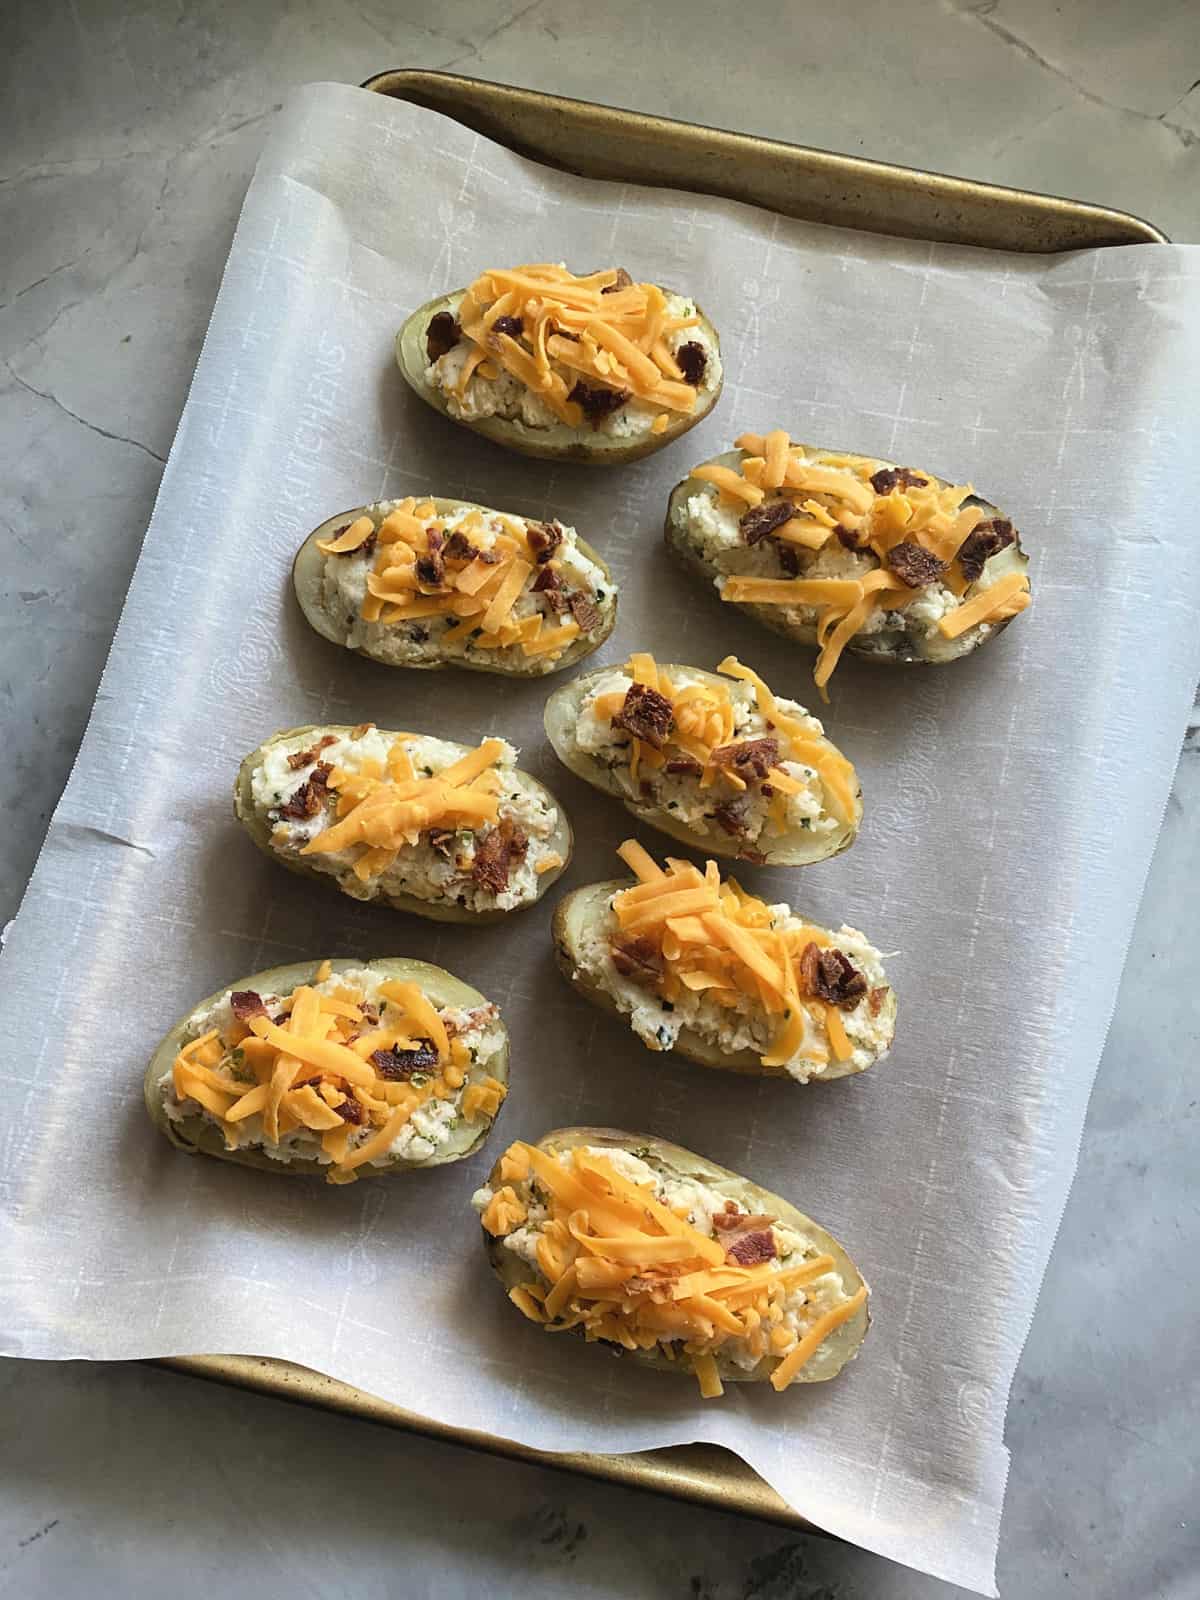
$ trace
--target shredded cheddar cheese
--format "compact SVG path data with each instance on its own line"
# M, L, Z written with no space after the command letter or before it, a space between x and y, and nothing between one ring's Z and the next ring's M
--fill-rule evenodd
M493 768L506 749L502 740L489 739L455 763L429 776L414 775L403 746L415 736L400 734L389 753L389 771L386 777L379 764L365 764L354 774L335 766L327 778L328 789L337 795L337 820L303 845L300 855L324 854L359 847L355 873L363 878L387 871L402 848L418 844L422 834L437 828L478 828L498 821L499 804Z
M743 455L737 468L708 463L693 470L692 477L714 485L719 497L740 517L766 509L767 495L791 504L793 516L768 528L771 539L818 554L836 535L879 565L857 577L770 577L727 575L720 582L721 598L729 603L810 608L815 611L820 652L813 678L826 701L827 685L845 647L881 612L904 610L931 582L940 582L960 603L938 621L940 636L951 640L980 624L1001 622L1030 604L1028 577L1022 572L1011 573L964 599L980 569L965 569L959 555L974 532L985 525L985 511L967 503L975 493L970 485L942 485L930 474L851 457L812 452L779 429L765 435L743 433L736 442Z
M661 742L698 765L697 787L744 791L748 784L731 762L713 760L716 753L763 736L755 733L737 736L735 706L728 688L716 683L676 681L666 667L661 666L646 652L633 654L623 669L636 685L654 689L670 707L670 722ZM823 787L826 808L839 823L854 823L858 810L858 779L852 764L815 729L806 725L805 715L783 711L765 681L731 655L718 664L717 672L753 685L757 709L785 759L806 765L818 774ZM667 758L660 746L621 725L629 737L629 765L634 782L664 767ZM801 784L776 763L765 769L759 781L783 803L774 813L777 822L783 819L787 796L801 791ZM626 694L618 690L596 696L591 708L595 716L612 724L625 708Z
M361 515L332 539L317 541L317 548L328 558L364 553L374 557L358 612L365 622L385 625L441 618L451 623L443 638L448 642L469 638L474 649L493 650L517 646L526 657L547 656L556 661L570 643L600 622L590 590L580 589L555 551L535 550L530 543L542 530L520 519L473 510L450 531L432 501L407 497L385 514ZM539 585L551 584L556 605L524 615L516 609ZM573 542L574 534L555 528L555 537Z
M581 428L589 414L588 391L600 390L622 404L632 396L657 410L650 429L664 432L672 415L689 414L695 407L698 389L685 378L667 344L667 336L700 323L699 316L670 316L664 292L655 284L623 282L625 275L612 268L577 277L560 265L544 263L509 269L487 269L468 287L457 309L457 321L470 349L457 374L456 390L463 397L473 374L495 368L507 372L542 402L566 427Z
M719 1004L735 1004L744 996L773 1019L775 1037L759 1058L764 1068L783 1067L800 1052L810 1061L847 1060L854 1052L837 1005L829 1004L811 985L812 945L817 952L837 949L827 931L804 923L780 927L770 906L744 890L733 878L722 879L714 861L708 861L703 872L691 863L669 858L662 869L636 841L626 841L617 852L639 881L614 895L611 906L616 925L614 953L632 952L646 978L658 972L655 991L663 1001L676 1002L682 990L707 994ZM852 1005L867 1001L866 988L860 984Z
M847 1293L833 1257L806 1241L802 1259L790 1265L777 1258L771 1218L756 1219L770 1241L771 1257L743 1266L717 1234L706 1233L660 1199L655 1182L633 1182L604 1151L576 1145L559 1158L536 1146L517 1141L502 1156L498 1171L514 1181L479 1197L482 1224L489 1234L502 1239L527 1224L532 1199L540 1203L536 1251L537 1276L509 1290L509 1297L525 1316L553 1333L576 1329L589 1341L604 1341L629 1350L655 1351L678 1362L696 1377L703 1398L716 1398L724 1391L716 1359L732 1340L741 1343L752 1359L774 1361L768 1377L778 1392L793 1383L832 1332L857 1314L868 1298L865 1285ZM814 1293L819 1284L823 1292L819 1310Z
M388 982L380 986L381 1008L369 1004L362 988L347 982L331 997L306 984L271 1001L278 1018L272 1022L258 995L246 993L260 1007L222 1032L213 1029L182 1045L175 1059L170 1080L178 1103L193 1102L215 1118L231 1151L246 1144L249 1118L260 1117L262 1143L275 1144L299 1127L318 1133L322 1153L329 1158L327 1181L336 1185L354 1182L359 1168L387 1153L414 1113L428 1102L461 1099L460 1114L468 1121L495 1117L507 1091L502 1082L488 1075L466 1084L470 1055L460 1036L450 1037L440 1013L415 983ZM329 980L332 963L319 965L313 983ZM501 1207L496 1214L512 1219L516 1214Z

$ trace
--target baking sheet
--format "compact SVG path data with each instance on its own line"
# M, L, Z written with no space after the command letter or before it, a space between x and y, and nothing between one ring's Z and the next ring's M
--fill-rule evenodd
M13 1045L18 1097L4 1133L3 1349L21 1356L119 1358L220 1351L283 1356L423 1413L549 1449L625 1451L703 1438L732 1447L810 1519L871 1549L988 1592L1007 1462L1001 1439L1007 1392L1076 1158L1080 1126L1197 670L1197 552L1175 508L1195 504L1197 467L1185 435L1199 346L1195 252L1157 245L1033 260L823 230L716 200L589 182L534 167L434 113L326 84L296 94L276 126L250 190L219 300L87 737L3 958L0 1025ZM798 436L969 476L1016 519L1033 554L1034 606L993 646L950 669L889 673L846 661L826 723L861 769L869 809L853 853L799 874L745 870L745 881L825 922L860 925L887 951L902 1005L897 1047L865 1078L811 1090L724 1080L642 1048L571 993L553 971L546 905L507 927L442 929L361 907L272 869L228 815L237 759L277 727L327 719L511 737L571 811L580 848L565 887L611 874L626 815L558 769L539 731L545 685L398 673L342 654L310 633L289 600L287 572L299 538L327 514L377 496L434 490L575 523L610 559L623 586L621 621L601 660L644 646L707 666L732 649L785 692L810 699L809 665L676 574L660 545L665 494L690 463L777 421ZM514 1087L494 1142L576 1120L622 1124L674 1138L795 1197L845 1240L875 1288L875 1325L860 1359L839 1382L810 1391L732 1390L718 1406L653 1373L543 1338L514 1314L485 1270L468 1198L491 1156L407 1181L326 1190L181 1158L150 1130L140 1103L140 1070L159 1036L196 998L259 967L324 954L416 954L459 971L501 1003L514 1036ZM410 307L495 261L565 258L581 269L609 261L694 291L725 335L726 392L714 415L673 449L614 474L523 462L453 427L410 396L391 366L391 335Z

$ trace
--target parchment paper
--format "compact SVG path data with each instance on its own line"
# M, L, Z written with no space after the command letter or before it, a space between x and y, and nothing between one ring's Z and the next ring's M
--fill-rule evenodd
M436 115L339 85L298 92L276 124L248 195L215 312L85 742L3 958L0 1033L7 1042L2 1348L37 1359L236 1352L289 1357L431 1416L557 1450L628 1450L705 1438L732 1447L813 1521L866 1547L989 1593L1008 1456L1001 1439L1008 1391L1076 1160L1082 1122L1198 664L1194 375L1200 364L1196 252L1147 246L1030 260L819 229L714 199L578 180L535 167ZM619 628L599 659L617 662L633 646L710 667L730 649L810 705L810 658L737 617L668 562L660 532L669 487L741 431L780 425L811 442L875 453L973 482L1014 517L1032 554L1033 606L995 644L948 668L838 667L827 725L863 775L866 825L851 855L796 873L744 870L744 881L830 925L848 920L888 952L901 1010L893 1055L864 1077L826 1087L733 1081L643 1049L621 1025L590 1010L553 971L548 903L498 928L444 928L361 906L274 868L232 821L229 790L240 757L276 728L325 720L423 728L466 740L502 731L570 809L579 847L566 887L612 875L626 814L559 769L540 731L545 684L393 671L340 652L310 632L291 601L288 568L301 537L328 514L389 494L440 492L574 523L611 561L622 586ZM622 1126L678 1140L791 1196L843 1238L873 1285L875 1324L858 1361L836 1382L777 1396L765 1385L702 1403L692 1386L542 1335L513 1312L486 1268L468 1198L504 1141L575 1121ZM459 972L500 1002L514 1037L513 1090L489 1149L460 1167L340 1190L183 1158L151 1129L140 1100L142 1067L165 1029L209 991L263 967L303 957L413 953ZM391 336L409 310L488 265L546 259L627 269L695 292L724 335L725 397L693 435L646 463L604 472L529 463L456 428L411 397L392 364Z

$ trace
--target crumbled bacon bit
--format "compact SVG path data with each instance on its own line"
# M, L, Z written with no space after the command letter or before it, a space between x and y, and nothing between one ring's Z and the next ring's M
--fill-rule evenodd
M773 540L781 568L786 575L792 577L799 575L801 568L798 550L790 542L779 540Z
M316 816L324 806L328 793L328 778L333 769L329 764L319 761L309 778L285 802L275 809L273 815L278 819L287 818L302 820Z
M591 598L580 590L575 590L568 595L567 602L572 616L583 633L591 633L601 622L601 614Z
M293 770L298 770L314 762L321 751L328 746L337 742L336 735L325 735L314 745L306 749L289 755L287 759L289 768Z
M1002 518L995 518L981 523L969 534L958 552L958 558L964 577L970 582L975 582L982 573L986 561L1015 541L1016 535L1011 522Z
M362 1125L364 1118L364 1109L352 1093L348 1093L340 1105L334 1108L343 1121L358 1126Z
M699 342L693 340L685 343L675 352L675 358L686 383L697 388L703 380L707 367L708 358L705 349Z
M869 480L877 495L884 496L898 488L902 489L926 484L930 481L927 476L905 467L879 469Z
M633 683L627 692L622 707L612 718L612 727L623 729L657 750L661 749L666 737L674 726L673 707L661 693L645 684Z
M499 894L506 888L512 866L524 859L528 848L528 838L524 831L508 818L502 818L499 824L487 831L478 841L472 865L472 878L477 886Z
M443 554L446 558L466 562L480 559L486 564L496 564L500 558L493 551L479 547L472 543L460 529L455 529L449 535L443 548Z
M741 795L714 807L714 816L722 830L733 836L741 835L747 832L746 816L748 808L746 795Z
M779 760L779 741L772 737L761 737L719 747L713 750L710 760L716 767L727 767L747 784L764 779Z
M497 318L491 326L491 331L495 334L504 334L516 339L523 333L523 320L519 317L509 315Z
M630 399L630 391L594 385L578 380L567 398L579 405L588 419L595 428L604 418L622 407Z
M456 346L462 335L461 327L453 314L446 310L435 314L431 319L426 330L426 348L428 359L432 364Z
M430 528L427 533L427 551L416 558L415 570L419 583L426 587L438 587L442 585L445 577L445 566L443 553L444 535L439 529Z
M602 294L614 293L633 284L633 279L626 269L622 267L616 269L616 277L613 283L604 287L601 291Z
M254 1017L267 1015L266 1007L257 991L233 991L230 996L230 1003L233 1014L240 1021L247 1022Z
M374 1051L369 1059L379 1076L390 1081L401 1081L411 1078L415 1072L426 1070L437 1065L439 1060L437 1048L430 1039L422 1038L417 1041L417 1048L410 1050L392 1049Z
M867 991L867 980L841 951L836 949L822 949L810 941L800 956L799 975L806 992L844 1009L852 1009Z
M739 520L739 529L746 544L752 546L792 519L795 514L795 507L789 499L780 499L772 501L765 501L759 505L748 509Z
M773 1233L769 1227L763 1230L739 1234L726 1250L726 1259L747 1267L775 1259L777 1252Z
M868 996L868 1002L870 1013L873 1017L878 1017L888 990L887 985L870 989Z
M840 523L836 523L833 531L840 543L846 548L853 551L860 550L865 542L865 537L860 537L860 533L847 528Z
M948 564L916 543L905 541L895 546L886 554L886 564L910 589L922 588L935 581L946 571Z
M655 985L663 975L664 959L655 941L648 934L612 942L611 953L613 964L620 975L646 985Z
M567 608L567 596L561 579L556 568L548 564L542 568L531 586L531 592L544 594L550 607L557 615L561 615Z
M691 756L685 753L680 753L670 757L665 763L664 770L667 774L697 777L702 776L703 770L701 763Z
M564 530L556 520L548 523L528 523L526 530L526 538L538 565L543 565L550 560L554 553L564 541Z

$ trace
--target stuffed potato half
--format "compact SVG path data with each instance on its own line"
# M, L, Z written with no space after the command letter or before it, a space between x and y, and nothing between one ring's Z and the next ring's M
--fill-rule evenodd
M630 462L657 451L693 427L709 413L721 392L723 373L717 332L692 299L651 283L635 283L623 269L611 268L580 276L549 263L485 271L468 288L435 298L410 315L396 339L399 369L416 394L443 415L502 446L531 457L603 465Z
M683 1148L652 1137L599 1128L577 1127L551 1131L535 1144L512 1143L472 1201L480 1215L489 1259L510 1299L524 1315L550 1332L569 1330L662 1370L693 1375L706 1399L721 1395L723 1381L770 1382L775 1389L831 1379L856 1355L869 1325L868 1286L835 1237L785 1199Z
M328 519L305 540L293 563L293 586L304 617L323 638L389 666L428 670L451 666L505 676L538 677L576 664L609 637L617 617L617 590L605 561L573 529L555 521L543 523L455 499L411 498L369 505Z
M569 820L550 791L516 766L516 750L503 739L487 738L477 748L427 735L388 731L365 725L304 726L276 733L242 761L234 788L234 812L261 850L288 870L325 881L351 897L437 921L488 923L536 902L567 867L573 846Z
M743 434L735 449L700 465L671 492L665 528L667 547L680 562L753 619L785 637L820 650L813 676L822 693L844 649L882 663L946 662L961 658L994 637L1030 602L1027 558L1011 521L967 485L955 485L930 473L864 456L795 444L782 429L765 435Z
M862 818L861 790L854 767L826 737L821 723L797 703L776 697L760 677L730 656L720 663L717 673L674 663L660 663L641 651L622 666L591 671L558 688L547 701L544 719L548 740L566 767L597 789L619 798L630 813L679 841L713 853L769 865L798 866L830 858L852 845Z
M556 907L552 927L556 959L566 980L592 1003L623 1018L648 1050L673 1051L699 1065L749 1075L785 1078L797 1083L826 1082L864 1071L887 1053L895 1032L896 997L884 971L881 956L860 931L844 926L835 932L813 924L785 904L769 905L720 875L713 860L704 869L669 858L662 868L632 839L617 852L638 876L584 886L566 895Z
M496 1007L477 990L437 966L405 957L361 962L346 960L300 963L254 974L204 999L168 1032L149 1063L144 1080L145 1104L155 1125L177 1149L284 1175L324 1175L331 1183L440 1165L468 1156L482 1143L507 1092L509 1039Z

